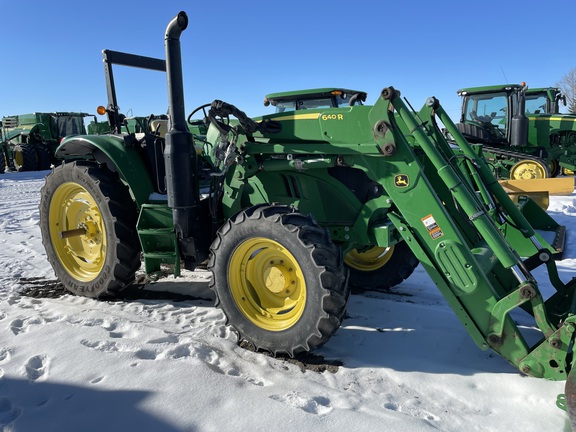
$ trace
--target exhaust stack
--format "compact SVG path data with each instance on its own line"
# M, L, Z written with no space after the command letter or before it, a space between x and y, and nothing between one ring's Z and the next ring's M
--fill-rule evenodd
M166 65L170 126L165 138L166 142L164 153L165 161L168 204L173 211L173 221L181 255L184 260L185 268L192 270L198 262L202 260L198 253L197 240L203 237L200 231L200 220L199 191L197 173L197 164L192 135L187 126L185 114L180 35L188 27L188 18L186 12L181 12L167 25L165 39Z
M526 146L528 143L528 133L529 121L525 114L525 104L526 98L525 94L528 86L525 86L518 91L518 102L515 114L514 112L511 120L510 141L510 146Z

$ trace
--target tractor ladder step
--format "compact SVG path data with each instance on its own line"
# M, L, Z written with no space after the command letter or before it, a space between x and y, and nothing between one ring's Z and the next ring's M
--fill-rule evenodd
M180 259L177 239L173 225L172 210L168 207L164 205L154 204L144 204L141 209L137 225L137 230L143 252L145 269L147 274L160 271L162 264L174 265L174 276L180 276Z

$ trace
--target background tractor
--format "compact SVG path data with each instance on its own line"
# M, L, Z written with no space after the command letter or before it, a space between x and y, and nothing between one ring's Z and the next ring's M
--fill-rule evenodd
M560 104L566 107L566 97L564 96L559 88L551 87L545 88L527 88L525 93L526 101L525 109L527 114L533 113L534 114L560 114Z
M482 144L484 156L491 165L499 178L508 179L538 179L555 177L563 171L572 173L576 167L576 115L559 114L559 102L564 100L559 90L555 88L542 88L530 90L525 85L507 84L491 86L460 89L458 93L463 99L461 119L457 129L471 142Z
M420 262L480 348L494 350L527 375L567 381L566 401L571 412L575 404L572 352L576 333L575 278L566 283L561 280L554 260L561 254L565 230L529 199L513 204L486 164L454 125L436 98L430 98L416 115L392 87L384 88L374 105L331 106L280 112L251 119L235 106L219 100L202 105L187 115L191 123L202 122L208 129L202 141L194 141L185 113L179 37L188 25L188 16L182 11L168 25L165 36L166 60L105 51L105 72L111 76L113 63L167 72L169 110L166 135L149 131L138 133L123 131L114 92L109 91L108 118L113 133L65 137L56 152L63 162L48 175L41 193L40 223L46 254L58 278L71 293L92 297L110 296L134 282L143 255L145 272L153 274L170 265L175 275L205 264L212 273L210 286L230 326L255 349L293 356L325 344L341 325L350 291L349 276L366 289L381 289L380 279L370 276L384 268L394 284L409 276L416 262ZM371 262L387 251L402 258L398 266L382 260L380 268L349 264L352 259ZM520 313L531 319L539 339L525 337L513 316ZM544 266L547 272L539 272L557 292L545 300L532 270ZM450 131L455 143L449 144L437 124L437 118ZM205 120L192 120L201 110Z
M55 162L54 153L61 139L65 136L79 134L86 134L83 118L91 115L86 113L62 112L36 113L3 117L1 122L2 132L2 149L4 156L0 162L0 168L9 168L19 171L47 170ZM5 169L0 169L3 174Z

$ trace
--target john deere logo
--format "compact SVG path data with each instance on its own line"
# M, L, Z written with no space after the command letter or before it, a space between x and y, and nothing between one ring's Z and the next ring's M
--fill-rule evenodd
M401 188L409 186L409 179L408 175L404 174L399 174L394 177L394 182L395 186Z

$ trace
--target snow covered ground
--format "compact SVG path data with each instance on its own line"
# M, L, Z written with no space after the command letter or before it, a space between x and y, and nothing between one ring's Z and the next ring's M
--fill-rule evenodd
M348 316L339 332L316 353L327 370L323 372L304 370L297 364L245 350L237 345L235 334L225 326L222 313L213 307L207 272L189 272L179 279L170 278L130 291L119 301L97 301L58 293L58 287L44 287L43 296L32 297L21 292L55 277L46 259L39 228L39 191L47 172L33 173L7 173L0 176L0 403L0 432L71 431L300 431L505 431L540 432L569 431L566 414L555 406L556 396L563 391L563 383L525 377L498 355L478 349L421 267L392 293L354 295L349 299ZM549 211L558 222L568 226L570 236L560 269L565 280L576 275L576 193L568 197L552 197ZM165 295L168 291L187 295Z

